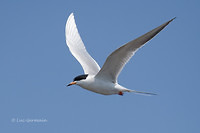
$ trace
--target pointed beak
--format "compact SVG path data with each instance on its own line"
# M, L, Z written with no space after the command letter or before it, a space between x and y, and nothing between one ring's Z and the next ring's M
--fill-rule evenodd
M76 82L72 82L67 85L68 86L70 86L76 84Z

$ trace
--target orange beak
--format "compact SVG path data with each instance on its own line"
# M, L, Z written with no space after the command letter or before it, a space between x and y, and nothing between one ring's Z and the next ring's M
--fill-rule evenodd
M70 86L76 84L76 82L72 82L67 85L68 86Z

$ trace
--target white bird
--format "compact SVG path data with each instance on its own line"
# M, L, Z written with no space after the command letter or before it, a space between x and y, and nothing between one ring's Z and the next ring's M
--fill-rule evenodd
M128 62L138 49L151 39L170 23L170 22L174 20L175 18L172 19L156 28L141 36L134 40L133 40L122 46L110 54L107 58L102 68L100 70L100 68L96 61L91 57L87 51L81 38L78 32L73 13L71 13L66 23L65 33L66 37L66 42L68 47L72 54L78 61L81 65L85 73L74 78L74 81L67 85L70 86L75 84L81 87L90 91L105 95L109 95L116 94L123 95L124 92L132 92L141 94L154 95L156 95L154 93L142 92L134 90L128 89L118 84L117 79L121 71L127 62Z

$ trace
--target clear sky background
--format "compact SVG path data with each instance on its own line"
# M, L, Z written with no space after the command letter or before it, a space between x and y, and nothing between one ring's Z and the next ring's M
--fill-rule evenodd
M199 124L200 122L200 55L199 51L200 47L200 15L199 0L104 0L98 1L90 0L34 0L30 1L26 0L0 0L0 119L0 133L7 133L87 133L91 132L96 133L186 133L196 133L200 132ZM157 96L148 96L136 95L132 93L127 93L123 96L116 95L106 96L87 91L77 86L65 88L65 84L71 82L75 76L83 74L82 68L69 51L65 43L65 25L67 18L73 11L79 31L88 51L97 62L102 66L107 56L117 48L154 28L176 16L177 18L141 49L136 54L124 68L118 79L119 83L128 88L143 91L157 93ZM17 122L17 120L26 120L43 119L48 120L45 122Z

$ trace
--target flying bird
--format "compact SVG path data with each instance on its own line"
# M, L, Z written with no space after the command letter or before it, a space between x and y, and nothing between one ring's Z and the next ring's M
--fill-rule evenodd
M77 85L88 90L94 92L105 95L111 95L115 94L122 95L126 92L132 92L140 94L152 95L156 95L154 93L144 92L128 89L118 84L117 79L121 71L125 65L137 51L140 48L147 42L160 32L163 29L172 21L176 18L172 19L154 29L139 37L134 40L131 41L117 49L108 56L102 68L100 68L96 61L90 56L86 49L78 31L75 21L73 12L71 13L66 23L65 31L66 39L66 43L70 50L72 55L76 58L81 65L85 73L74 78L73 82L70 83L66 86Z

